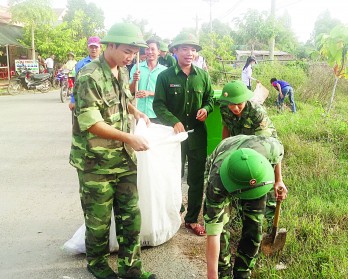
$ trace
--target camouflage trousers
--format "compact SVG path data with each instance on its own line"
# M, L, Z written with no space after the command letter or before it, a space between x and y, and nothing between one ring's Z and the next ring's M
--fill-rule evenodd
M103 175L83 172L78 170L78 174L80 186L80 198L85 220L86 228L85 242L86 246L86 254L89 267L102 273L103 269L110 269L108 265L109 251L109 232L111 220L112 207L114 210L117 239L119 244L118 259L118 272L120 276L131 277L139 277L142 273L142 264L140 258L140 233L141 219L140 210L138 206L137 176L135 171L130 171L120 174L111 174Z
M258 199L252 200L240 200L238 199L232 200L232 204L228 211L224 213L224 227L220 237L220 251L218 267L219 273L219 278L250 278L251 272L255 265L259 248L262 238L262 224L265 212L267 196L266 195ZM234 219L231 214L233 207L237 209L237 213L241 208L242 230L241 237L236 252L234 264L232 270L231 235L231 224Z

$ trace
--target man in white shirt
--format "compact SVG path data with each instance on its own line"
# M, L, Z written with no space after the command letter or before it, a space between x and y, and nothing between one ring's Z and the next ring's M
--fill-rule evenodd
M47 71L51 76L51 83L53 82L54 68L54 61L55 55L53 54L51 54L51 56L45 60L46 67Z

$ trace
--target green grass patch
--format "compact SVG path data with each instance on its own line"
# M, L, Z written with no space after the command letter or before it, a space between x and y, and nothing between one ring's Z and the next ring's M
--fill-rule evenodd
M328 116L323 105L298 102L298 111L295 115L288 111L280 114L272 107L268 107L268 113L277 129L279 136L285 147L285 154L283 162L283 179L289 190L288 198L283 202L279 228L287 228L287 241L283 252L279 258L267 258L260 254L257 266L253 272L252 278L348 278L348 190L347 173L348 165L347 161L348 153L348 114L347 110L348 102L343 94L338 94L335 99L334 108ZM277 266L281 261L285 268L278 271Z

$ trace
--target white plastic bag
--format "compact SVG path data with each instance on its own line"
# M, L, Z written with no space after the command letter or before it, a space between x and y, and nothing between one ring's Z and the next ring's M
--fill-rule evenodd
M253 101L262 105L268 96L269 94L269 90L260 83L257 83L256 87L254 91L254 95L251 99L251 101Z
M83 223L80 227L75 233L72 238L65 242L63 246L63 250L66 251L71 254L75 254L86 253L85 240L85 233L86 229L85 227L85 223ZM114 218L114 213L112 209L112 211L111 222L109 236L109 246L110 252L114 252L119 250L119 245L116 238L116 230Z
M174 236L180 227L181 223L180 210L182 201L181 184L181 142L188 137L187 133L183 133L175 134L172 127L152 123L148 128L145 123L141 118L135 129L135 134L144 136L148 140L150 148L146 151L136 153L137 157L137 181L139 196L139 205L142 217L140 237L142 246L157 246L167 241Z
M180 211L182 199L181 186L181 147L180 143L188 137L187 133L183 133L175 134L172 127L165 126L151 123L150 127L146 127L145 122L141 119L135 129L135 134L144 136L148 141L150 146L149 150L142 152L137 152L137 158L138 162L137 166L138 172L137 180L139 197L139 205L142 217L140 237L142 246L157 246L167 241L174 236L180 227L181 223ZM85 224L83 224L75 233L63 246L63 250L73 254L85 253ZM111 252L118 251L119 247L116 238L116 230L115 226L114 213L112 212L110 231L109 246Z

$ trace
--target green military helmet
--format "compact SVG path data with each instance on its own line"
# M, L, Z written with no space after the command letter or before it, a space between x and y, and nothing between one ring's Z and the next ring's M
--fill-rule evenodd
M237 80L226 84L222 89L222 93L218 101L221 103L230 104L230 103L235 104L239 104L245 102L250 99L251 99L254 93L250 90L247 87L242 81L238 80Z
M268 193L274 185L274 170L272 166L264 156L252 149L246 148L242 148L233 152L227 157L224 160L220 168L220 175L223 185L230 194L246 200L257 199Z
M162 42L160 42L160 50L163 51L168 51L169 49L168 50L168 45L166 43Z
M124 44L138 47L142 47L147 48L147 45L144 39L141 31L138 26L137 26L132 23L116 23L110 28L106 35L101 41L102 44L111 43Z
M171 49L179 46L180 45L191 45L195 47L196 49L196 51L200 51L202 48L199 44L199 42L195 35L186 32L182 32L176 36L170 46Z

